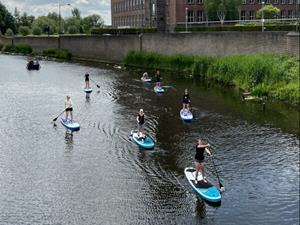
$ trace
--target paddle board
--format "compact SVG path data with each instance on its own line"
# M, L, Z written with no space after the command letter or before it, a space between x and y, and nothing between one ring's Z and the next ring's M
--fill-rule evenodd
M137 145L145 149L153 149L154 147L154 141L150 137L146 135L144 139L139 138L138 133L138 131L131 131L131 134L132 138Z
M151 82L153 80L150 78L145 78L141 77L141 80L144 82Z
M73 120L68 119L66 120L61 118L61 121L62 125L66 127L66 128L71 130L72 131L76 131L80 130L80 126L79 123Z
M199 172L197 181L198 180L197 185L195 182L195 177L196 171L195 169L191 167L186 167L188 168L185 168L184 172L187 179L194 192L198 195L203 199L210 202L220 202L221 200L221 195L219 191L216 186L212 185L211 183L206 180L204 180L202 174L200 173Z
M186 122L191 122L193 118L193 115L190 110L185 109L181 109L180 114L181 119Z
M154 89L155 92L158 93L163 93L166 91L160 86L155 86Z
M94 90L91 88L83 88L84 92L89 93L90 93Z

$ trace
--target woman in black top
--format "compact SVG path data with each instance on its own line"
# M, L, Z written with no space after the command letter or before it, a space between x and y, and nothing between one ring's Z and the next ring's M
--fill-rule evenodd
M188 109L189 111L190 97L187 89L185 89L185 92L183 98L183 109Z
M85 84L86 84L85 88L90 88L89 81L89 75L87 72L85 75Z
M138 136L140 137L144 137L144 135L142 134L144 126L145 120L144 115L145 117L143 109L140 109L139 113L136 119L137 121L138 133L139 131Z
M160 73L160 72L158 69L156 72L156 77L155 75L156 81L156 86L159 87L160 85L161 78Z
M196 146L195 164L196 170L195 183L197 183L198 174L199 172L201 173L204 180L206 179L204 175L204 152L207 152L211 157L211 154L209 150L206 148L210 146L210 144L204 144L203 140L200 137Z

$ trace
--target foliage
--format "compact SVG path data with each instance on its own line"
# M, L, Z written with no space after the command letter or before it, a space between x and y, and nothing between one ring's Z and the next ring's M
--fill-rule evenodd
M16 31L15 20L11 13L9 13L5 6L0 2L0 31L3 33L5 33L8 28L12 30L15 34Z
M216 26L198 26L190 27L189 26L188 31L199 32L205 32L210 31L208 32L215 31L261 31L261 24L254 24L256 23L250 24L249 23L245 25L243 24L238 24L234 26L230 25ZM282 25L274 24L265 24L265 30L268 31L294 31L297 29L296 25L290 24L286 24ZM183 26L177 26L174 31L181 32L185 32L185 27Z
M5 33L5 37L6 36L12 37L14 35L14 31L13 33L12 29L8 28Z
M75 34L79 32L76 26L72 25L68 27L68 33L71 34Z
M69 53L69 51L65 49L49 48L45 49L44 49L42 54L44 55L42 56L46 56L48 57L61 59L65 60L69 60L71 57L71 53Z
M33 51L31 46L27 44L23 43L19 43L21 44L10 45L6 45L3 47L3 51L6 52L16 53L29 54L33 52L31 51Z
M42 32L40 28L38 27L33 27L32 32L33 35L41 35Z
M41 16L37 18L36 18L34 22L33 23L33 27L39 27L41 29L42 33L47 33L46 30L47 27L49 27L49 34L53 34L57 32L57 23L53 18L46 16Z
M1 52L4 46L5 45L0 43L0 52Z
M91 29L96 27L100 28L104 26L104 20L100 17L102 16L95 14L93 14L88 16L84 18L83 17L82 24L82 28L85 34L86 33L90 33Z
M18 33L24 36L26 36L30 34L30 30L29 27L25 26L20 26L18 30Z
M218 15L219 14L221 9L223 15L223 12L227 20L235 20L239 18L238 9L238 8L241 4L241 0L204 0L204 5L205 11L210 21L211 20L215 20L213 21L219 20Z
M221 57L194 56L178 55L167 56L152 52L138 52L132 51L127 54L124 60L125 64L131 66L136 66L146 68L156 68L172 70L179 72L187 72L191 73L196 77L202 77L220 82L226 85L235 85L240 87L245 90L251 91L258 96L266 96L282 100L286 100L297 105L300 101L299 82L299 73L300 67L299 62L299 58L282 55L265 54L245 55L237 55Z
M157 32L157 29L155 28L140 28L142 29L134 28L118 29L108 28L92 28L91 30L91 34L97 35L98 34L115 34L113 35L122 34L133 34L146 33L150 33Z
M262 12L263 14L265 19L272 19L276 18L279 14L280 13L280 9L277 9L279 8L272 6L274 5L267 5L257 11L256 16L257 20L258 19L262 18Z

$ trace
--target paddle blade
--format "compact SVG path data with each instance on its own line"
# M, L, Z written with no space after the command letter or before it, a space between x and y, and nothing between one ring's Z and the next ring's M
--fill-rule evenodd
M59 118L57 117L53 119L53 123L54 122Z
M101 87L99 85L95 85L99 88Z

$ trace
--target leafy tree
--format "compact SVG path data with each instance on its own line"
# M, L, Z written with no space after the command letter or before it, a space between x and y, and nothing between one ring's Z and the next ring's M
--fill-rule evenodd
M79 33L81 29L81 20L76 18L77 17L71 17L65 20L65 30L68 30L70 26L71 27L76 27L76 29Z
M83 30L85 33L89 33L91 28L96 27L102 27L104 26L104 22L100 15L95 14L91 14L93 15L90 15L82 19L82 24Z
M261 17L262 19L262 13L263 11L264 18L267 19L271 19L275 18L279 15L280 11L281 10L277 8L272 5L267 5L257 11L256 16L256 18L260 19Z
M18 30L18 31L21 35L26 36L30 34L30 30L28 26L20 26Z
M8 28L5 33L5 36L10 36L10 37L14 35L14 33L12 29Z
M205 11L208 17L208 20L221 20L221 18L225 18L228 20L235 20L239 18L238 8L241 4L241 0L204 0L204 5Z
M24 12L20 18L20 25L23 26L31 27L33 22L35 18L34 16L28 16L27 13Z
M81 18L80 12L78 8L74 8L73 10L72 8L72 17L73 17L80 20Z
M32 32L33 35L41 35L42 31L40 28L41 27L33 27Z
M49 28L49 34L53 34L57 32L57 25L56 21L52 19L47 16L41 16L37 18L36 18L33 23L33 27L38 27L43 31L41 32L46 33L45 31L48 26Z
M15 34L16 31L15 20L11 13L9 13L5 6L0 2L0 31L4 34L9 27Z
M79 33L79 31L77 27L73 25L72 25L68 27L68 33L70 34L74 34Z

